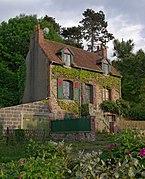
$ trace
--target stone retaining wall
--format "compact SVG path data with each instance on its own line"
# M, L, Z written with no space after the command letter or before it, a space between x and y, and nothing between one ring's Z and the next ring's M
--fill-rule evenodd
M123 130L124 129L131 129L134 130L132 129L141 130L145 130L145 121L137 121L129 120L121 119L117 121L117 127L118 125L119 129Z
M4 129L8 127L13 129L20 128L21 128L22 118L23 120L23 115L27 113L31 115L47 115L51 117L54 117L54 115L50 114L48 107L48 104L41 101L37 102L36 102L24 104L3 108L0 109L0 124L2 124L4 128Z
M50 134L50 138L53 140L57 140L72 141L95 141L95 134L90 132L91 133L85 133L83 132L77 133L73 132L75 133L52 133Z

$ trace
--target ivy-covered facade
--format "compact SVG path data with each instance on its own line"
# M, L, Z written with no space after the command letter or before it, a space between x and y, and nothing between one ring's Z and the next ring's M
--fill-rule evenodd
M27 71L26 84L24 96L23 101L25 103L34 101L43 100L47 101L50 108L50 112L57 113L61 113L64 115L70 114L78 116L87 115L97 115L97 113L101 112L100 105L104 100L110 100L115 101L120 98L121 94L121 76L111 64L107 56L107 50L102 46L98 47L97 52L88 52L84 50L63 44L47 40L44 39L43 29L42 31L38 25L35 31L31 38L30 49L26 60L27 64Z

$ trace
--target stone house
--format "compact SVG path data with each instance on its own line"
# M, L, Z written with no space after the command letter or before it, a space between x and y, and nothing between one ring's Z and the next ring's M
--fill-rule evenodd
M37 25L34 32L31 36L30 43L30 48L26 60L26 66L27 70L25 90L24 92L23 103L26 103L43 100L48 103L49 108L51 113L60 114L62 115L62 118L69 115L78 116L82 115L83 113L87 113L85 106L85 104L88 104L88 112L89 114L97 117L102 115L102 112L100 108L100 104L105 100L112 100L114 101L120 98L121 94L121 76L119 72L112 66L107 56L107 50L103 46L99 46L96 52L89 52L75 47L60 43L44 39L44 33L42 29L40 29L40 25Z

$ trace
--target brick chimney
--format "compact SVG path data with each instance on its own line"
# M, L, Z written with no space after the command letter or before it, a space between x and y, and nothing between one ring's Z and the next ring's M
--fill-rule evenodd
M31 35L30 40L30 46L33 46L35 44L43 44L44 42L44 33L42 29L40 29L40 24L37 24L34 29L34 33Z
M102 58L108 59L107 58L107 51L106 46L105 48L102 44L97 47L97 51L94 53L96 53Z

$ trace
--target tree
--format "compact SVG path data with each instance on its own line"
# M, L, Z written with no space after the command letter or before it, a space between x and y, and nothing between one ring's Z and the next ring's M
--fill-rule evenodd
M83 14L84 18L80 22L82 25L83 32L84 38L87 41L88 51L92 51L92 52L96 50L98 44L100 43L106 46L106 43L113 39L113 34L109 33L107 29L108 24L107 23L105 20L105 15L103 11L96 12L91 9L86 9Z
M112 62L113 66L120 72L123 77L122 78L122 96L124 99L129 101L133 103L139 103L142 101L143 101L145 94L144 86L145 78L145 74L144 70L145 66L145 53L141 50L140 50L135 54L132 52L134 47L134 45L133 40L123 41L115 40L114 43L114 48L115 54L117 58L113 61Z
M54 25L55 23L53 18L37 19L37 15L26 15L22 14L13 18L9 19L8 22L2 22L0 26L0 83L0 106L7 106L19 104L21 100L23 93L24 89L25 73L25 61L27 53L28 53L30 40L30 36L34 30L35 25L39 23L40 23L41 28L48 27L49 29L49 34L45 35L45 38L57 41L62 41L61 37L58 35L54 29Z
M134 50L134 45L133 40L130 39L125 42L122 38L122 41L121 42L117 39L116 38L113 42L114 46L114 56L115 56L119 59L125 58L126 57L132 54L133 48Z
M61 31L61 35L62 35L64 39L64 43L68 44L69 45L75 46L79 48L83 48L83 44L82 46L83 42L82 40L83 38L82 34L82 30L81 26L75 27L77 26L72 26L74 27L62 28Z
M50 23L53 27L54 31L58 33L59 34L60 34L60 30L61 26L57 23L56 24L55 18L47 16L46 14L42 20L49 22L49 25Z
M38 20L40 24L42 30L43 29L47 27L49 29L49 33L44 35L45 38L51 40L59 42L63 42L63 41L60 35L55 31L54 26L54 21L53 24L50 20L49 22L48 19L46 20L42 18L43 19L40 19Z

